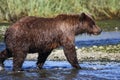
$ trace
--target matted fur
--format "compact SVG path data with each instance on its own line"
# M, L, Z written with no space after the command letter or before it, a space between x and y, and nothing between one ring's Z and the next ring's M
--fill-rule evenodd
M4 61L5 60L10 57L13 57L13 70L17 71L20 70L21 70L22 65L27 54L28 53L33 53L38 52L38 60L37 64L39 68L42 68L43 65L49 55L53 49L54 49L61 46L63 47L65 55L72 66L76 68L80 68L79 64L78 63L76 54L74 41L75 39L75 35L82 34L82 33L95 34L95 35L100 33L101 31L101 30L95 23L93 19L84 13L83 13L79 15L70 15L62 14L57 16L53 18L47 18L31 16L25 17L21 19L8 28L5 34L5 37L6 49L1 52L0 55L0 61L2 65Z

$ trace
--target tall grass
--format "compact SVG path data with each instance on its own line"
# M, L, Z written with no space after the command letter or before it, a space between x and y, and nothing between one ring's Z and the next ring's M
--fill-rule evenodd
M120 18L120 0L1 0L0 3L0 20L3 21L14 21L18 19L23 16L40 16L49 17L54 16L58 14L63 13L69 14L70 13L77 13L77 14L81 12L91 13L91 14L95 16L96 19L102 19L118 17Z

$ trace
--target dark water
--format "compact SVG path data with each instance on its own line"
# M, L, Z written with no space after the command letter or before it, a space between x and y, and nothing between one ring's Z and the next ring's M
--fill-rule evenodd
M46 61L46 62L42 70L37 70L36 67L36 61L25 61L23 67L23 69L26 71L21 72L17 72L15 73L11 71L12 69L12 62L11 60L7 60L6 62L5 60L5 71L0 71L0 80L120 80L120 62L96 62L98 61L94 62L81 62L80 64L82 68L81 70L77 70L72 68L68 62L64 61Z

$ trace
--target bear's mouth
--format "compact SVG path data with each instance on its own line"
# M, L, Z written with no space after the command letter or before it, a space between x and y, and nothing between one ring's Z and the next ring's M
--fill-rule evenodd
M99 35L101 33L93 33L93 35Z
M101 29L97 29L91 30L90 29L86 31L88 33L86 34L93 35L98 35L103 31Z
M88 35L98 35L102 32L87 32Z

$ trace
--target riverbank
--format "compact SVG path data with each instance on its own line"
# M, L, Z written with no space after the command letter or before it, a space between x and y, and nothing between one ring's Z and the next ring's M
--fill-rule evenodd
M81 51L79 48L77 51L77 56L79 61L95 61L93 60L98 61L96 60L105 61L120 61L120 53L110 53L96 52L81 52ZM52 52L48 58L48 60L62 61L67 59L66 58L63 52L63 50L57 50L53 52ZM25 59L28 60L37 60L37 55L38 57L37 53L33 54L28 54L27 58Z
M120 48L118 48L118 51L112 46L114 50L111 50L109 46L109 49L103 50L100 49L105 49L105 47L100 46L98 51L97 47L93 46L94 47L86 48L82 48L76 49L77 55L79 61L98 61L96 60L105 61L120 61ZM66 58L62 49L55 49L50 55L47 60L56 60L57 61L66 60ZM28 60L37 60L37 58L38 54L36 53L34 54L28 54L27 58L25 59Z
M31 0L29 1L21 0L5 0L0 2L1 7L0 8L0 21L3 21L14 22L20 18L26 16L41 16L48 17L55 16L62 13L66 14L75 13L75 14L77 13L79 14L81 12L91 13L94 17L95 15L95 19L107 19L120 18L120 14L119 16L120 11L120 7L119 0L71 0L73 1L67 0L46 0L48 1L44 0L33 0L35 1Z

